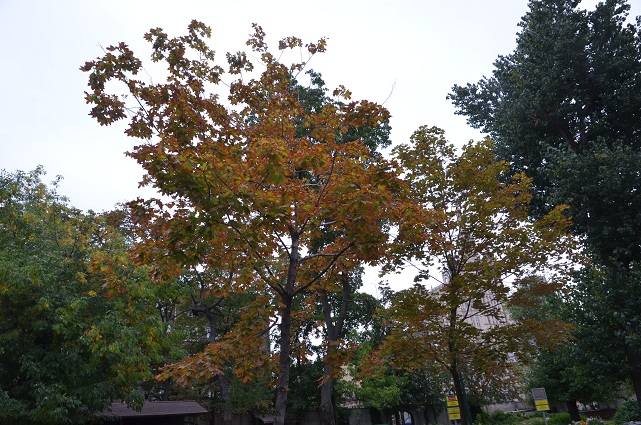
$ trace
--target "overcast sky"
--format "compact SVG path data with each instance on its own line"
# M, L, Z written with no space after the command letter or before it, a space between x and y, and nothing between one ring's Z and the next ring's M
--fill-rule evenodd
M364 99L385 104L391 113L392 143L404 143L420 125L435 125L445 129L448 140L458 143L480 138L480 134L466 125L464 117L454 115L454 108L446 98L452 85L478 81L482 76L491 74L493 62L499 54L508 54L514 49L518 23L527 10L527 0L326 0L322 1L256 0L161 1L133 0L0 0L0 169L29 171L42 164L50 181L57 175L64 176L59 192L70 197L71 205L86 210L102 211L141 195L137 187L141 172L137 164L123 154L136 143L122 134L123 126L101 127L88 114L89 108L84 99L87 75L78 69L84 62L102 55L101 47L124 41L146 62L149 49L142 36L151 28L162 27L172 36L183 35L189 22L195 18L212 27L213 35L210 44L224 59L224 52L246 50L245 42L254 22L262 26L275 49L278 38L294 35L309 43L325 36L328 40L328 51L314 58L309 66L322 74L330 90L342 84L352 91L354 100ZM641 15L641 0L632 0L632 16ZM585 0L581 7L592 8L596 0Z

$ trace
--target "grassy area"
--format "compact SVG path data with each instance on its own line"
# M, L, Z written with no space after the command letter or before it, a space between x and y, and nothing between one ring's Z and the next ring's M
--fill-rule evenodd
M506 413L498 411L491 414L484 414L477 416L473 425L546 425L542 413L538 412L516 413ZM555 413L551 414L547 414L547 425L570 425L571 421L568 413ZM579 425L613 425L613 421L595 420L594 418L587 422L587 418L582 416L582 423Z

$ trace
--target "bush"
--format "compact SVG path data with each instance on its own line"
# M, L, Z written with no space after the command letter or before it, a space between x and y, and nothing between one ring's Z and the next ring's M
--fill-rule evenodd
M614 420L614 425L620 425L627 422L636 421L641 421L641 410L638 405L637 401L630 400L623 403L617 408Z
M482 413L477 414L475 418L474 417L473 425L489 425L489 420L490 415L489 414L485 412L480 412Z
M474 422L474 425L515 425L518 423L518 419L515 415L506 413L498 410L490 414L483 412L477 415Z
M570 425L571 421L570 414L566 412L562 412L564 413L558 413L550 414L548 421L548 425Z

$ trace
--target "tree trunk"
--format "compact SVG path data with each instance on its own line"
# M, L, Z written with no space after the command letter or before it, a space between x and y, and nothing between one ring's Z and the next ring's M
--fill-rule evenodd
M641 410L641 351L639 347L631 344L629 341L639 341L639 336L636 327L630 324L630 321L635 319L629 318L629 313L624 315L622 320L621 327L624 332L624 347L626 359L630 369L630 377L639 407ZM616 304L620 306L622 311L630 311L630 302L629 291L635 286L630 284L633 280L630 271L631 267L629 261L622 264L611 266L610 267L613 272L612 282L617 284Z
M581 420L580 416L576 402L576 400L567 400L566 404L571 421L575 422L579 422Z
M626 344L626 356L630 369L631 378L638 405L641 410L641 352L635 347L630 346L630 344Z
M332 377L332 366L325 360L324 366L323 381L321 388L320 417L321 425L335 425L335 414L333 406L333 399L332 401L334 379ZM328 346L326 357L335 349L331 342ZM328 332L328 340L333 341L331 332Z
M393 425L392 422L391 418L391 414L389 410L387 409L383 409L381 412L382 421L379 423L384 424Z
M342 292L342 301L340 311L334 320L328 295L323 291L319 292L322 305L326 332L327 352L324 361L324 370L323 383L321 387L321 398L320 413L321 425L335 425L335 415L332 398L333 393L334 373L333 366L326 360L332 357L331 354L336 349L346 319L350 290L348 274L341 274Z
M172 380L168 379L164 381L163 380L162 389L163 387L162 397L162 401L167 401L169 400L171 385L171 381Z
M227 378L224 374L219 374L217 377L222 399L223 399L223 425L231 425L232 421L231 402L230 394L229 385Z
M232 420L231 407L231 397L229 389L229 382L224 373L217 375L217 379L223 404L223 425L231 425ZM214 344L219 338L218 331L218 318L214 311L213 306L203 307L203 311L210 325L210 329L208 341L210 344Z
M280 339L279 340L280 345L279 360L279 371L275 404L275 408L274 425L284 425L286 414L288 396L290 372L290 354L291 350L290 343L292 319L292 302L291 298L286 298L282 301L284 304L281 310Z
M329 365L325 363L324 370L324 375L323 382L321 386L320 420L322 425L336 425L335 416L335 412L334 412L332 399L334 379L331 378L331 371Z
M450 368L450 373L452 377L459 406L460 413L461 419L461 425L470 425L468 419L465 403L465 396L463 390L460 374L457 367L454 366Z
M289 256L289 263L287 276L284 288L281 288L278 292L282 306L280 310L281 317L279 346L279 371L275 404L274 425L284 425L286 417L286 413L288 397L291 361L290 363L291 349L292 315L293 298L295 293L295 287L298 267L300 263L300 254L299 249L300 235L294 228L290 228L291 244L291 250Z
M384 420L382 414L382 412L377 409L373 408L369 408L370 413L371 423L374 425L378 424L382 424Z
M436 406L434 404L430 404L430 405L434 420L434 423L438 423L438 414L436 410ZM426 422L424 423L428 424L431 423L431 422L427 420L427 414L426 416Z

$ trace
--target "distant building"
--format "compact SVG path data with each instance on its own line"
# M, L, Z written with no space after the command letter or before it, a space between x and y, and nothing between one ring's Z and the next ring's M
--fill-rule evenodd
M206 416L209 412L195 401L163 401L153 402L147 401L140 412L129 408L125 403L117 402L112 403L111 407L98 415L105 418L106 424L115 425L205 425L209 423Z
M464 317L464 321L482 331L486 331L498 325L513 323L507 310L495 298L491 292L486 292L481 300L482 304L498 310L498 315L487 315L475 308L473 304L473 299L459 306L457 312L460 317ZM430 291L437 293L441 291L446 283L435 287Z

